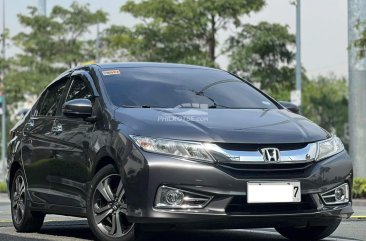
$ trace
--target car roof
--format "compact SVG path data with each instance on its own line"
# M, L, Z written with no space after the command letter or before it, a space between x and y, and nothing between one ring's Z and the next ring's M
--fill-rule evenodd
M128 67L152 67L171 68L187 68L204 69L219 70L217 69L195 65L181 64L167 63L147 62L114 62L112 63L103 63L95 64L98 66L103 69L119 68Z

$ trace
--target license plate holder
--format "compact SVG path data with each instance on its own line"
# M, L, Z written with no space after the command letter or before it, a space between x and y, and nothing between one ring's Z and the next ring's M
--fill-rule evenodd
M299 181L284 181L280 182L247 182L247 203L297 203L301 202L301 186Z

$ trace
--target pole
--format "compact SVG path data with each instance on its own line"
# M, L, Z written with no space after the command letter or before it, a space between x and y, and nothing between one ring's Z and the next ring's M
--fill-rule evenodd
M360 59L357 56L357 49L350 47L348 52L349 62L349 116L350 150L350 154L354 164L354 177L366 177L366 147L366 97L365 93L366 87L366 58ZM348 0L348 36L349 46L351 46L353 42L361 37L362 29L355 28L357 21L366 22L366 1L362 0Z
M46 4L46 0L39 0L38 3L38 10L40 15L46 16L47 14Z
M96 63L99 63L100 61L100 36L99 36L100 34L99 23L97 23L97 29L96 44Z
M301 0L297 0L296 5L296 89L299 95L300 111L301 113L302 97L302 88L301 69Z
M6 154L7 141L7 137L6 132L7 134L6 125L6 101L4 89L5 70L3 66L2 72L2 76L3 94L2 107L3 111L2 118L2 141L1 152L2 150L1 156L1 160L3 172L3 175L5 172L5 164L7 159ZM2 53L3 61L5 61L6 57L6 43L5 30L6 32L5 23L5 0L3 0L3 24L2 49ZM4 175L1 177L3 178L6 176Z

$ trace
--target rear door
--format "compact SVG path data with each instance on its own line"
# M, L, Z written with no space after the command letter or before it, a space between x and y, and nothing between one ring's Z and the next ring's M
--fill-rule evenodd
M49 177L49 170L55 160L54 150L60 147L54 138L52 138L52 126L55 120L58 104L66 89L67 76L57 81L46 89L33 108L23 130L22 147L22 159L27 180L29 193L33 201L39 203L50 203L52 198L49 193L50 182Z
M81 118L72 118L63 116L61 110L54 123L54 127L59 132L53 134L53 138L57 139L58 143L62 144L63 149L54 150L57 157L57 162L50 169L51 193L56 196L61 198L55 198L53 204L77 207L86 207L86 198L87 184L90 179L91 164L90 159L90 150L91 134L94 129L94 124ZM93 104L94 99L94 95L91 87L88 81L82 76L76 75L71 77L69 88L65 97L60 105L60 110L63 103L75 99L90 99Z

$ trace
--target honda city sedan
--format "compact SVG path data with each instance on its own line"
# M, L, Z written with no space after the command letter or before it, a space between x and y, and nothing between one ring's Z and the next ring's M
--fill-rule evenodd
M60 75L43 92L32 108L12 129L9 147L7 179L14 227L20 232L35 232L40 230L46 214L58 214L87 218L90 227L97 239L104 241L130 241L139 239L146 232L153 230L180 229L236 229L272 227L289 240L320 240L332 234L337 228L343 218L349 218L353 212L351 196L353 173L351 160L340 139L304 117L292 112L286 107L255 87L251 83L223 70L189 65L150 63L112 63L108 64L96 64L74 68Z

